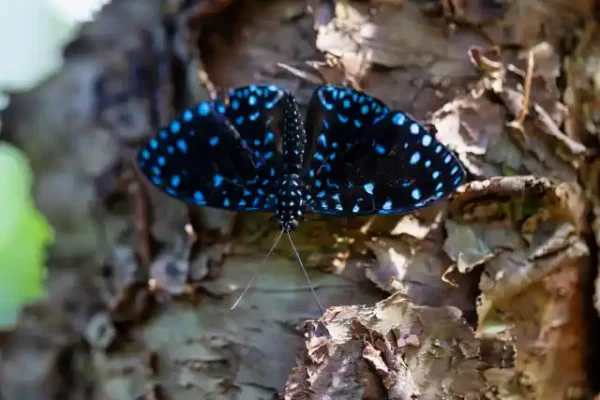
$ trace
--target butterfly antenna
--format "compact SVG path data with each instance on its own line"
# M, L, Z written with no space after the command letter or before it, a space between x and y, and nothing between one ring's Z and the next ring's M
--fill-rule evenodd
M240 302L256 278L257 274L257 271L255 271L251 279L246 286L244 290L230 309L230 310L234 310ZM282 230L271 248L263 260L263 264L264 264L277 245L282 236L284 231Z
M315 291L309 276L303 264L299 254L295 246L294 245L289 231L288 230L287 235L290 243L295 253L304 274L311 290L320 310L321 314L324 314L324 309Z

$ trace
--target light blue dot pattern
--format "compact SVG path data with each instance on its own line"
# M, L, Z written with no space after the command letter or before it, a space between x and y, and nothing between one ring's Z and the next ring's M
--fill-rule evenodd
M187 152L187 144L185 140L183 139L178 139L176 145L177 143L177 146L183 154Z
M421 157L420 153L418 152L414 152L410 159L410 164L413 165L417 164L419 161Z
M193 118L193 114L190 110L186 110L183 114L183 120L186 122L190 122Z
M272 132L268 132L265 137L264 144L267 144L273 141L274 139L274 134Z
M324 134L320 134L322 135L319 135L318 140L319 144L323 146L323 147L327 147L327 140L325 135Z
M198 112L200 116L207 116L210 112L210 107L208 103L206 102L202 102L198 107Z
M417 188L416 188L412 190L411 195L414 200L419 200L421 197L421 193L419 189Z
M215 174L213 177L213 185L215 188L219 187L222 183L224 179L223 178L220 174Z
M181 123L178 121L176 120L172 122L170 126L170 129L173 134L175 134L179 133L181 128Z
M404 114L400 113L396 113L392 120L393 123L399 126L401 126L405 123L406 117Z

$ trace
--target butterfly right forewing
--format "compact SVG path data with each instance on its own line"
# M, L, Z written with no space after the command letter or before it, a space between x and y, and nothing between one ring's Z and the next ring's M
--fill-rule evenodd
M345 166L344 179L342 186L346 188L341 196L345 198L344 205L349 215L390 214L400 214L409 213L425 207L451 194L462 184L466 175L456 156L420 124L402 112L392 111L378 120L370 133L368 140L362 143L346 154L344 161Z
M304 181L306 189L306 212L343 216L379 214L406 213L422 208L451 193L463 180L464 172L455 156L418 123L403 113L391 111L380 101L365 94L353 90L328 86L318 89L311 103L312 114L323 119L318 129L309 130L312 141L308 144L311 148ZM311 127L311 120L307 118L307 126Z

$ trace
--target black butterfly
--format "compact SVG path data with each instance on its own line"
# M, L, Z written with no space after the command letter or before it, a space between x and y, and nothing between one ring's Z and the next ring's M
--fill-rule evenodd
M279 221L281 230L289 235L306 213L348 216L379 214L403 214L417 210L451 194L465 180L465 173L456 157L429 132L404 113L390 110L383 102L366 94L350 89L327 85L317 88L309 104L307 115L303 125L297 102L289 92L272 85L252 85L231 90L224 103L218 100L205 101L185 111L138 152L137 161L140 170L158 188L170 195L185 202L235 211L254 211L273 212Z

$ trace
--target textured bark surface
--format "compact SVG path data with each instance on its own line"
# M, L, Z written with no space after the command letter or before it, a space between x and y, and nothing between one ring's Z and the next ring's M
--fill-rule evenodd
M546 399L583 398L598 392L598 246L600 231L597 147L600 128L600 29L595 19L598 6L592 1L337 1L200 1L114 0L66 47L64 69L30 92L15 94L2 118L2 138L26 150L36 175L34 199L57 233L49 255L49 297L25 310L17 330L0 336L0 396L1 400L90 399L314 399ZM228 87L266 81L290 89L304 108L316 85L327 82L360 88L437 129L437 138L451 148L465 165L470 180L453 198L412 215L346 219L310 217L292 237L328 311L321 317L289 245L282 242L267 263L262 261L279 232L266 214L236 215L217 210L188 207L144 185L133 165L134 150L179 111ZM228 309L255 270L261 275L237 310Z

